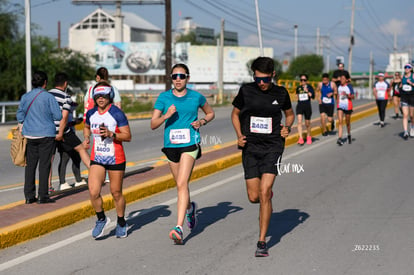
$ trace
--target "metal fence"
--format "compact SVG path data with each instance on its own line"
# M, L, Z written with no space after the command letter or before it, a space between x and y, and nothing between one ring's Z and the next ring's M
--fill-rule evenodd
M1 118L0 122L1 124L5 124L7 122L16 122L16 112L20 102L18 101L11 101L7 102L0 102L1 112Z

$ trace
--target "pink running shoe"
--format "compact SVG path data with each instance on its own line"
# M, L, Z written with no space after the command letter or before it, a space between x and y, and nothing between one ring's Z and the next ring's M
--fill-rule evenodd
M305 142L309 145L312 144L312 137L311 136L307 136L307 142Z
M304 139L303 138L299 138L298 144L301 145L305 144L304 143Z

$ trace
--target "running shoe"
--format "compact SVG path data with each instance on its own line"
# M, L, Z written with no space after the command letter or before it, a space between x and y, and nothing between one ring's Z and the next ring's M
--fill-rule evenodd
M340 146L344 145L343 144L342 138L338 138L337 140L337 144Z
M197 226L198 219L197 218L196 212L197 210L197 204L195 202L191 202L192 208L192 209L191 213L186 213L186 223L189 229L192 230Z
M384 128L385 126L385 124L382 120L379 125L381 127L379 128Z
M351 144L352 142L352 140L351 135L348 135L348 144Z
M79 182L75 182L74 187L77 187L86 185L88 183L83 179Z
M335 121L334 119L331 123L331 130L332 132L335 128Z
M128 223L127 225L126 223L124 227L123 227L118 224L117 223L116 230L116 237L119 238L126 238L127 236Z
M328 135L327 131L326 131L322 133L322 136L327 136Z
M306 142L308 145L312 144L312 137L311 136L307 136L307 141Z
M299 138L298 143L299 145L303 145L304 143L304 139L303 138Z
M64 183L59 186L59 190L61 191L65 190L73 188L72 187L72 185L71 185L66 182Z
M51 186L50 188L49 186L48 193L51 194L55 192L55 189Z
M95 239L103 236L104 230L109 224L110 222L110 218L108 217L106 217L105 220L97 220L94 228L92 231L92 237L95 238Z
M403 135L403 137L406 141L408 139L409 135L407 131L405 131Z
M414 137L414 127L411 127L410 132L410 137Z
M183 234L182 230L179 226L175 226L170 232L169 235L170 239L172 239L176 245L180 245L183 244Z
M265 257L269 256L268 249L266 243L267 242L262 241L258 241L257 246L257 248L255 254L256 257Z

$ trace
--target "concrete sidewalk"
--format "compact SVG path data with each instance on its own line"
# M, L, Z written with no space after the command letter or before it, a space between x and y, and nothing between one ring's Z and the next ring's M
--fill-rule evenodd
M5 248L40 236L57 229L74 223L88 217L96 215L89 201L89 194L86 186L53 195L57 203L47 204L33 204L27 205L22 201L0 207L0 248ZM174 187L176 183L170 173L168 165L165 163L130 172L125 175L123 192L127 203L129 203ZM237 149L236 142L206 153L197 161L192 176L192 180L200 178L241 163L241 151ZM352 122L377 113L376 103L369 103L355 108L352 117ZM105 211L114 208L114 203L110 194L108 184L102 188ZM317 136L321 134L319 118L312 120L312 137ZM296 126L286 141L286 147L297 143L298 136Z

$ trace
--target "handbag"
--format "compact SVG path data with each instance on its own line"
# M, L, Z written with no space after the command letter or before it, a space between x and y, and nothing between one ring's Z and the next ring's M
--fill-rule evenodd
M11 158L13 163L17 166L25 167L26 165L26 151L27 139L22 135L19 124L17 127L12 129L12 134L13 136L11 144L10 153ZM25 114L25 118L27 116L28 112L29 111L32 104L37 97L42 91L40 91L31 102Z
M12 129L13 140L12 138L10 153L12 161L16 166L22 166L22 167L26 166L26 148L27 140L21 133L21 132L18 125L17 127Z

